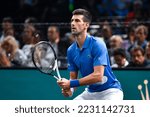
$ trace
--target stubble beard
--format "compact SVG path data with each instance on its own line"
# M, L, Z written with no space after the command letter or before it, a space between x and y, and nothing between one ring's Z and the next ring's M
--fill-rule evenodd
M80 32L71 31L72 35L77 36L81 35L80 34Z

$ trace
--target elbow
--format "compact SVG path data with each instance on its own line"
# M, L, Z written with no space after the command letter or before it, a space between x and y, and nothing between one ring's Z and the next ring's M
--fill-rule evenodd
M100 74L97 79L97 82L102 82L103 81L102 77L103 78Z
M104 81L103 80L102 78L103 78L102 74L98 73L94 73L93 76L94 80L95 78L95 83L100 82Z

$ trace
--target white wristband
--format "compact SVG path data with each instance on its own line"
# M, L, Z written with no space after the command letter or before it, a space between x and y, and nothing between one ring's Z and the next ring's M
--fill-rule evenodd
M73 95L74 91L74 88L70 88L70 89Z

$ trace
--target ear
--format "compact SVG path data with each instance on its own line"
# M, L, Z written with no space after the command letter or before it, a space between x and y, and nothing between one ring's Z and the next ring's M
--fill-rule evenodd
M89 23L86 23L87 29L89 27Z
M85 24L86 28L89 28L89 23L87 23Z

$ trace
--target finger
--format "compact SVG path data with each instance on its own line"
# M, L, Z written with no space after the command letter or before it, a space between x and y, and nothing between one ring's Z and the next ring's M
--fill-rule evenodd
M58 84L62 83L62 81L58 80L57 81Z
M65 93L66 94L62 94L66 97L69 97L69 95Z
M65 93L69 92L69 90L67 89L62 89L62 92Z
M62 91L66 93L67 91L68 93L69 89L63 89L62 87Z
M63 82L57 82L58 85L61 86L63 85Z
M70 96L67 94L69 93L67 93L63 91L62 90L62 94L66 97Z

